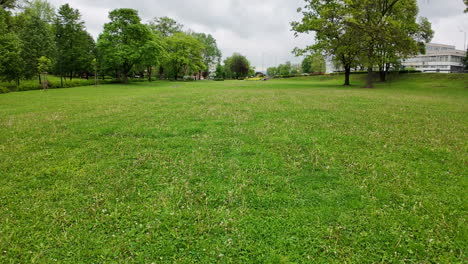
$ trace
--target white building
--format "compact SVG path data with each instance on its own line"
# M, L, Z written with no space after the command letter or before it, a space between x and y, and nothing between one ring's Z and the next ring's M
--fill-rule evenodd
M463 64L463 60L466 54L465 51L460 50L456 50L455 46L439 44L430 43L426 45L426 54L421 54L414 57L409 58L402 62L402 65L407 68L413 68L416 70L424 72L441 72L448 73L463 72L464 65Z

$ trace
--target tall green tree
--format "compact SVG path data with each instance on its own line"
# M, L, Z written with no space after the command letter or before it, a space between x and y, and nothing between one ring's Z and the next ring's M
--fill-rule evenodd
M303 49L295 48L294 53L298 56L318 52L328 56L332 56L339 60L345 71L345 80L344 85L350 85L350 75L352 67L355 65L361 49L360 44L363 41L360 34L354 28L349 26L348 18L350 19L348 2L353 0L342 1L344 0L304 0L306 5L302 8L298 8L298 12L303 16L301 21L291 23L292 28L296 36L303 34L315 33L315 40L314 44L310 45Z
M184 33L175 33L174 35L170 36L165 39L166 50L167 54L165 63L168 67L167 70L171 72L176 81L181 74L187 75L199 72L200 70L204 69L203 56L203 50L204 46L198 39L194 37Z
M97 46L101 57L102 63L107 70L115 71L124 83L128 83L128 77L133 67L139 63L144 55L148 42L153 42L152 34L149 28L142 23L137 11L133 9L117 9L110 12L109 16L110 22L104 25L104 31L99 37Z
M48 2L36 0L26 6L24 13L18 15L23 22L19 34L22 44L21 56L24 64L23 74L25 78L30 79L37 75L40 83L41 81L40 74L38 73L37 68L38 59L43 56L50 58L53 61L55 61L56 48L55 46L53 30L50 22L54 14L53 9Z
M192 33L192 35L200 41L203 45L202 55L203 57L204 69L202 69L202 73L204 78L205 78L210 74L210 70L214 65L220 61L222 54L220 50L217 45L216 39L210 34L200 33Z
M367 87L372 87L372 72L375 66L379 69L381 81L385 81L386 75L391 64L403 58L420 53L424 48L424 43L429 42L433 34L427 19L423 19L421 24L417 24L418 9L417 0L349 0L349 15L348 23L364 38L361 43L361 59L368 69L369 75ZM428 32L420 32L424 30Z
M302 72L305 73L311 73L312 71L312 63L311 56L306 56L303 60L301 64Z
M166 52L165 48L164 43L160 36L153 33L151 33L151 40L146 43L142 48L142 54L140 59L139 66L143 67L146 71L148 79L148 81L152 82L153 68L154 68L162 63L166 57Z
M278 66L278 70L280 75L287 75L291 74L292 70L292 67L291 62L287 61L285 64L281 64Z
M86 31L79 10L71 8L69 4L65 4L60 7L57 14L54 25L55 31L55 40L57 48L57 58L56 71L60 73L62 78L63 73L68 73L70 81L76 73L92 71L91 63L94 57L95 44L93 38Z
M220 64L222 63L218 63L216 67L216 71L215 72L216 78L220 79L224 79L225 77L225 72L224 67Z
M10 15L11 14L3 9L0 9L0 79L7 81L15 81L16 86L19 86L23 68L24 67L22 58L21 57L21 42L19 38L16 33L11 30L7 24L7 20Z
M271 67L267 68L267 75L270 76L277 76L278 74L278 68L276 67Z
M246 57L238 53L234 53L233 55L225 60L225 67L226 71L230 77L231 78L235 78L235 79L248 77L247 76L251 68L250 63Z

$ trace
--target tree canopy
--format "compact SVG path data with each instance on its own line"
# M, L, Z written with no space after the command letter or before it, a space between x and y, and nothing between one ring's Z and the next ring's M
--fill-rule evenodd
M327 1L319 0L305 0L306 4L304 8L299 9L303 16L301 22L292 22L292 28L297 34L315 32L315 43L303 49L295 49L296 55L302 55L306 53L318 51L323 53L327 56L332 56L341 63L345 71L345 85L349 85L349 75L352 67L362 65L369 69L369 75L371 75L373 68L377 68L381 74L381 80L385 80L385 75L391 66L397 66L400 60L423 51L424 43L429 42L433 34L429 21L423 18L417 23L418 8L416 0L331 0Z
M124 83L128 82L128 76L133 67L146 57L149 50L156 51L160 49L149 49L154 43L154 38L153 34L147 26L142 23L137 11L133 9L117 9L110 12L109 16L110 22L104 25L104 31L99 37L97 45L105 69L115 71L117 76L122 79Z

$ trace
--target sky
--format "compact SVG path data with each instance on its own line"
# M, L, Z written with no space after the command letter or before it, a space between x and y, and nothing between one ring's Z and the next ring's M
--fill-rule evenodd
M234 52L238 52L246 56L259 71L288 61L299 64L302 59L294 56L291 52L296 47L304 47L314 42L313 35L305 35L295 38L290 29L290 21L300 21L301 16L297 12L297 8L304 6L304 0L156 0L48 0L51 4L58 8L62 4L68 3L74 8L79 9L86 24L87 29L96 39L99 35L108 20L108 12L117 8L132 8L138 10L143 23L149 22L152 18L166 16L171 17L184 25L184 29L212 34L216 39L224 58L229 56ZM454 45L459 49L464 49L465 34L468 34L468 14L463 13L464 7L463 0L418 0L421 16L427 17L432 23L435 34L432 42L444 44Z

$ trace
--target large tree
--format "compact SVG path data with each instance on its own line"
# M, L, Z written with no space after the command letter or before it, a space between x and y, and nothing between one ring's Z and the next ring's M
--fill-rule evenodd
M203 73L203 77L205 78L210 74L210 70L214 65L220 61L222 55L220 50L217 45L216 39L210 34L200 33L192 33L192 35L200 41L203 45L202 55L203 57L204 69L202 69Z
M21 43L19 37L11 30L7 24L7 20L10 15L6 10L0 9L0 79L7 81L15 81L16 85L18 86L22 75L23 63L21 56Z
M246 78L249 73L250 68L251 70L250 63L246 57L238 53L234 53L233 55L225 60L225 67L227 74L228 72L229 77L237 79L240 78Z
M345 80L344 85L350 85L350 77L351 69L355 64L360 51L361 35L354 30L348 23L349 13L347 1L339 0L304 0L306 3L304 7L297 10L302 14L303 18L300 22L292 22L291 24L296 36L302 33L315 33L315 43L303 49L295 49L295 55L301 55L319 52L328 56L332 56L341 63L345 71Z
M55 40L57 48L57 72L59 72L62 78L63 73L68 73L70 81L77 72L89 72L91 69L91 63L94 58L94 52L95 44L93 38L86 32L79 10L71 8L68 3L60 7L55 21Z
M175 34L165 39L165 41L167 56L165 62L167 66L166 70L171 72L176 81L180 75L180 74L187 75L199 72L201 70L204 68L202 52L204 47L202 43L196 38L190 35L183 33L175 33Z
M147 51L146 47L148 43L153 41L152 33L148 27L142 23L137 11L133 9L117 9L110 12L109 16L110 22L104 25L104 31L99 37L97 46L99 50L100 56L102 63L106 69L114 71L120 77L124 83L128 83L128 76L134 66L141 61L145 51Z
M354 30L364 37L361 43L361 59L363 63L368 69L369 74L367 87L372 87L372 73L374 68L377 67L380 73L380 77L381 81L385 81L386 74L391 66L401 59L424 51L424 43L429 42L432 38L433 33L427 19L423 19L421 24L417 24L418 9L417 0L349 0L349 15L348 22ZM427 32L420 32L423 30Z
M48 2L36 0L30 3L26 7L24 13L18 15L21 18L17 20L23 22L18 33L22 43L22 49L21 56L25 64L24 65L23 74L25 78L30 79L35 76L39 76L39 82L41 82L40 75L37 70L38 59L43 56L50 58L55 62L56 46L55 48L54 36L52 26L50 23L54 15L53 9Z

